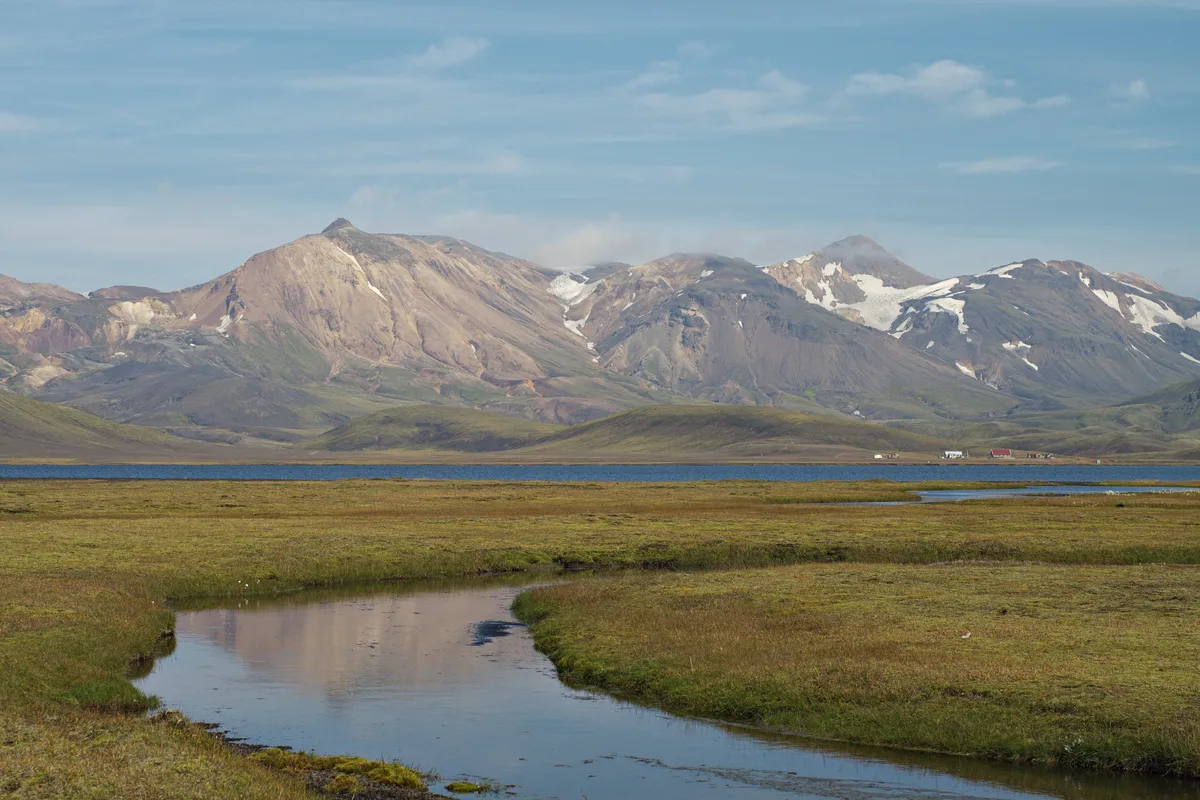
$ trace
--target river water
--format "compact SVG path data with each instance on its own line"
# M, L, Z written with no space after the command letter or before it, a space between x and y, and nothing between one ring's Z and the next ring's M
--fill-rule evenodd
M604 800L719 798L811 798L823 800L957 800L961 798L1086 798L1096 800L1200 800L1200 782L1182 782L1036 770L977 761L865 748L835 747L797 738L685 719L563 684L508 609L516 593L534 577L314 591L279 598L241 600L225 607L180 609L175 652L160 659L138 686L194 719L216 723L231 734L256 743L393 760L436 771L447 781L473 777L498 782L514 797Z

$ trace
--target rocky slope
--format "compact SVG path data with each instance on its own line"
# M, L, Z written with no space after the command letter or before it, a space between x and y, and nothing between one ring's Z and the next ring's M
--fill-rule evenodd
M604 368L643 379L689 397L728 403L776 405L801 409L823 407L862 417L888 416L916 405L928 412L946 415L1006 410L1013 402L994 390L964 379L962 374L870 327L859 325L804 299L748 262L716 256L679 254L642 265L618 269L585 283L582 276L565 276L554 287L566 306L565 325L582 337Z
M695 400L760 405L876 419L977 419L1114 402L1200 377L1200 302L1174 295L1146 279L1124 274L1105 275L1077 262L1020 262L960 278L933 280L864 237L851 237L804 258L764 267L724 256L679 254L640 265L610 263L567 276L453 238L364 233L342 219L320 232L254 256L238 268L207 283L176 292L117 285L83 296L59 287L0 278L0 382L18 392L83 408L113 420L162 426L190 436L207 429L293 441L404 402L485 409L537 421L571 425L639 406Z
M101 289L86 298L60 288L22 284L6 279L0 288L0 376L14 389L55 401L72 403L117 420L160 425L213 426L254 434L270 429L320 430L400 401L473 405L555 422L577 422L656 400L654 387L604 373L582 342L561 324L561 309L548 288L557 273L450 238L366 234L340 219L323 231L258 255L231 272L202 285L172 293L128 285Z
M859 246L845 259L845 248L837 245L823 252L768 267L767 272L812 303L890 335L997 390L1020 397L1024 404L1050 408L1126 398L1148 387L1164 386L1200 375L1200 302L1171 294L1147 279L1129 275L1107 275L1079 262L1030 260L1006 265L978 274L941 281L927 279L904 265L889 271L876 265L888 263L873 246L864 260Z

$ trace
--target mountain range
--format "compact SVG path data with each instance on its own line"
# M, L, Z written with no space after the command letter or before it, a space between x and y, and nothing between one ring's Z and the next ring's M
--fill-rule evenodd
M0 385L15 393L196 439L233 443L246 438L293 443L373 413L414 404L480 409L541 423L577 424L641 406L700 402L770 406L819 415L886 422L926 434L933 427L1001 422L1124 404L1156 392L1181 392L1200 377L1200 301L1176 295L1140 275L1107 274L1074 261L1018 261L948 280L932 279L865 237L850 237L807 256L767 266L712 254L677 254L638 265L609 263L566 274L448 237L367 234L339 219L324 230L252 257L231 272L181 291L117 285L82 295L57 286L0 277Z

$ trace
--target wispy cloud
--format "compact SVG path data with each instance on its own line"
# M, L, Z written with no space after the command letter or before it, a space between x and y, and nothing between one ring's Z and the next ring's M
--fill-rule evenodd
M1048 171L1063 166L1063 162L1028 156L1013 156L1009 157L991 157L969 162L949 162L941 164L941 168L962 175L1007 174Z
M409 58L408 62L411 67L418 70L434 70L447 68L463 64L473 59L484 51L488 46L488 41L482 38L453 36L444 39L430 46L424 51Z
M1149 88L1145 80L1139 79L1124 83L1117 83L1110 85L1109 90L1111 96L1119 102L1134 105L1142 103L1150 99L1151 95Z
M1070 99L1067 95L1050 96L1030 101L1009 93L995 93L994 88L998 83L1005 88L1012 88L1012 81L999 82L983 69L952 60L942 60L914 69L907 74L887 73L872 71L860 73L851 77L847 90L849 95L870 96L903 95L916 96L975 118L993 117L1024 109L1042 109L1060 107L1069 103Z
M340 175L364 176L445 175L508 176L522 174L527 171L527 164L520 156L513 154L504 154L481 160L468 161L429 159L376 163L372 163L361 168L339 169Z
M640 106L658 115L668 116L736 131L752 131L776 129L818 124L824 121L824 116L801 109L800 104L807 92L805 85L788 77L778 70L773 70L760 76L753 88L715 88L691 94L673 94L660 91L634 94L634 100Z
M45 125L44 121L34 117L8 112L0 112L0 133L10 133L33 132L43 129Z
M1113 146L1119 149L1130 150L1157 150L1169 148L1176 146L1177 142L1173 140L1157 138L1134 138L1116 142Z
M1172 166L1170 171L1184 175L1200 175L1200 164L1180 164Z
M628 92L677 81L681 74L681 64L677 61L671 60L656 62L626 83L625 88Z

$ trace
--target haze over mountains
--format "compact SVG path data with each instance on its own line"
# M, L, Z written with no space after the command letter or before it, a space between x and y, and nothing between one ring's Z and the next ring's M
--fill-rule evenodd
M321 232L254 256L240 267L207 283L175 292L119 285L80 295L60 287L0 277L0 380L7 389L42 400L70 404L115 421L152 425L186 436L223 441L248 436L291 442L373 412L412 402L477 408L542 422L577 423L645 405L698 401L758 405L891 422L977 421L1116 404L1200 379L1200 304L1135 275L1109 275L1071 261L1019 261L948 280L931 279L864 237L851 237L807 256L765 267L725 256L677 254L641 265L609 264L567 275L451 238L369 234L340 219Z

